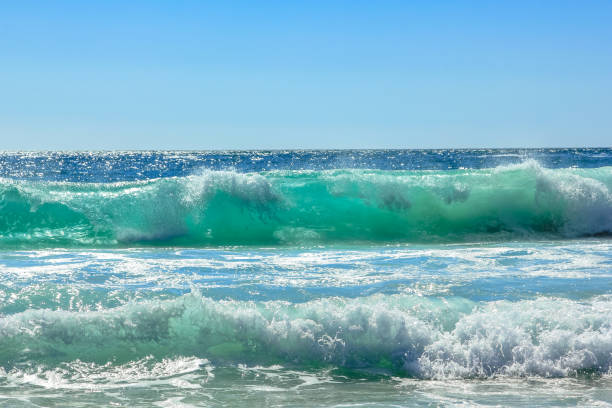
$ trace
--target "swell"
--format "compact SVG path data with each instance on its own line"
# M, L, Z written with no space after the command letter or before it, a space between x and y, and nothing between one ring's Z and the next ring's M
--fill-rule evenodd
M321 244L339 242L453 242L532 238L565 238L609 234L612 230L612 168L582 169L545 169L532 160L521 164L484 170L415 171L349 170L307 171L278 171L258 173L241 173L222 171L204 171L196 175L139 182L101 183L35 182L6 179L0 180L0 247L10 248L55 247L111 247L153 245L199 246L244 245Z
M563 377L583 374L608 375L612 367L612 323L609 317L612 300L607 295L583 302L554 298L541 298L533 300L474 303L462 298L429 298L412 295L377 295L359 299L330 298L298 304L276 301L266 302L218 301L194 293L171 300L128 304L114 309L76 312L32 310L0 318L0 366L7 372L35 366L60 366L73 361L96 364L126 364L146 358L156 361L183 356L209 360L215 364L279 364L309 368L333 366L348 369L363 369L395 375L419 378L485 378L499 376L521 377L526 376Z

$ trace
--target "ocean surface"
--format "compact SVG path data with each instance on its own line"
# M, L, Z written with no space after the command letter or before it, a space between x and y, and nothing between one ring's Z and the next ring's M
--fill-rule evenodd
M582 149L262 151L194 152L168 151L134 152L0 152L0 406L15 407L249 407L612 406L612 149Z

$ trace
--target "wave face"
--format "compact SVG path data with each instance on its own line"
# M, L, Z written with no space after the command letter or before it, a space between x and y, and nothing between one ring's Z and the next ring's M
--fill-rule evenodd
M564 238L608 234L612 231L612 167L589 169L545 169L532 160L520 164L480 170L421 171L347 170L303 171L275 171L256 173L241 173L226 171L203 171L196 175L130 182L98 183L20 181L11 179L0 180L0 246L6 248L83 247L109 247L158 245L203 246L236 245L291 245L351 242L453 242L532 238Z
M534 300L476 303L460 298L425 298L414 295L376 295L354 299L330 298L295 304L276 301L265 302L217 301L192 293L173 300L128 304L119 308L86 312L31 310L0 319L0 362L3 367L18 367L29 361L45 366L74 361L124 364L151 356L156 361L179 355L195 356L202 361L243 363L296 365L302 368L327 366L384 371L402 376L439 379L503 376L521 377L525 376L564 377L582 373L609 374L612 367L612 323L609 316L612 300L606 295L583 303L566 299L542 298Z

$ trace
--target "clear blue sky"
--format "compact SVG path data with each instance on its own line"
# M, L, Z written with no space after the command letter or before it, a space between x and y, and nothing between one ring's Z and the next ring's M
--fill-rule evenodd
M0 149L150 149L301 148L382 148L582 146L612 146L612 1L320 1L297 2L109 1L3 2L0 6Z

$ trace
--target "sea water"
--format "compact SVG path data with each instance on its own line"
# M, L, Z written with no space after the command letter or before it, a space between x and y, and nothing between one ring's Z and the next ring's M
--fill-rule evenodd
M608 406L612 405L612 186L612 149L542 149L538 150L441 150L188 152L0 152L0 405L17 407L150 406Z

